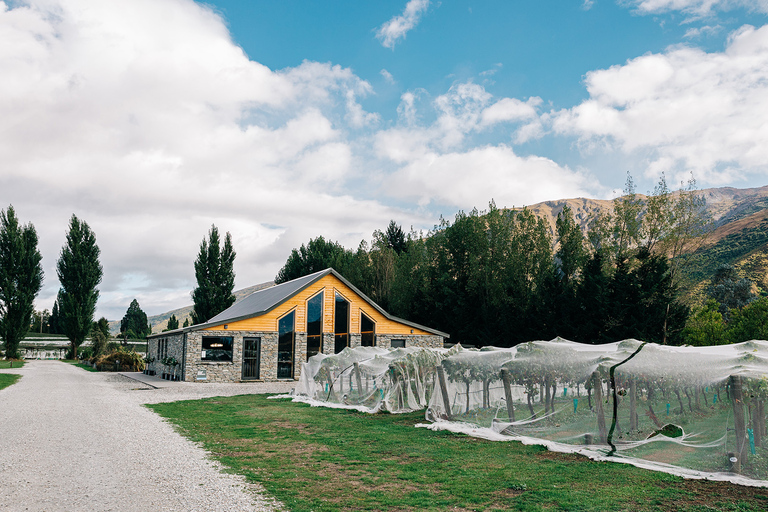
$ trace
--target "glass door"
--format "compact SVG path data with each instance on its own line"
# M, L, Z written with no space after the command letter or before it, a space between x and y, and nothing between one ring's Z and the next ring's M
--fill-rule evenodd
M260 373L260 350L261 340L258 338L243 338L243 349L242 372L242 380L252 380L259 379Z

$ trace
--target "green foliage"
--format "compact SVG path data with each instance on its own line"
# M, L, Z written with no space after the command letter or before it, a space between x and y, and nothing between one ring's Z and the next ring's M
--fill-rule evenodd
M98 321L94 323L94 329L99 329L107 341L110 337L110 331L109 322L107 318L101 316Z
M192 323L197 324L203 323L229 307L236 301L233 294L235 275L233 266L236 254L233 248L230 233L226 233L224 244L220 250L220 240L218 230L214 224L209 232L207 241L204 237L200 247L200 251L194 264L197 286L192 293L194 307L191 313Z
M730 310L742 308L756 298L752 292L752 282L745 278L739 278L733 265L723 264L716 269L712 280L712 284L708 290L709 296L720 304L720 311L728 321L730 317Z
M728 338L732 344L756 339L763 340L768 340L768 297L763 297L744 306L743 308L730 311L730 319L728 323Z
M726 335L726 325L722 315L719 310L719 305L714 299L710 299L704 306L696 310L688 319L682 334L684 343L695 346L707 346L724 344L728 342L728 338Z
M120 332L126 337L144 339L151 333L151 328L149 327L146 313L141 309L137 300L133 299L128 308L121 322Z
M91 335L92 344L90 356L82 356L83 359L88 359L99 356L105 353L107 345L108 339L105 335L103 331L98 325L98 323L95 323Z
M62 292L60 289L51 311L51 315L49 319L49 332L52 334L63 334L61 323L60 308L59 304L62 302L61 296Z
M0 337L4 342L5 354L6 358L19 358L18 350L19 344L29 330L34 309L34 300L42 286L43 272L41 263L42 257L37 247L38 243L37 232L32 224L20 225L13 206L9 206L7 211L0 210Z
M185 328L190 326L190 322L189 318L185 318L183 325L184 329Z
M49 324L50 312L46 309L40 311L33 311L32 316L32 321L30 327L30 332L41 334L45 333L49 333Z
M279 284L329 268L333 268L345 276L353 258L352 253L344 249L338 242L327 241L320 235L298 249L293 249L285 264L280 270L275 278L275 283Z
M175 315L176 314L172 314L169 319L168 322L166 331L174 330L179 328L179 322Z
M93 317L100 291L95 287L101 282L103 272L102 267L99 261L100 250L96 244L95 236L86 222L72 215L66 237L67 241L63 247L57 265L57 274L62 288L58 297L60 319L59 323L62 331L70 341L71 358L77 359L77 349L84 341L92 329Z

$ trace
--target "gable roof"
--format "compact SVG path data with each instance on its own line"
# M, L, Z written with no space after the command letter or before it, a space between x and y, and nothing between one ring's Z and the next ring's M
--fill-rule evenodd
M274 309L304 289L325 276L332 275L351 289L367 303L388 319L397 322L447 338L450 338L449 334L399 318L389 314L332 268L324 270L277 285L254 292L234 305L211 318L207 322L180 329L152 335L149 337L166 336L172 333L193 331L207 328L225 323L229 323L262 315Z

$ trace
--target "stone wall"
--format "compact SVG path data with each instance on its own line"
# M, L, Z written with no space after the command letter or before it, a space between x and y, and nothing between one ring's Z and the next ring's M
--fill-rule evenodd
M242 368L243 338L260 337L261 343L259 381L270 381L285 380L277 377L278 334L274 332L262 332L220 330L222 331L195 331L149 339L149 355L156 360L148 366L158 375L171 370L162 364L158 352L159 341L168 339L167 357L175 357L180 363L176 368L176 374L181 376L182 380L190 382L242 382ZM233 358L232 362L204 361L201 355L203 336L231 336L233 340ZM440 336L376 334L376 347L391 348L391 339L404 339L407 347L443 348L443 338ZM294 364L294 379L299 380L302 363L306 361L307 339L305 332L296 332L295 337ZM333 333L323 333L323 354L333 354L335 346ZM360 346L360 334L350 334L350 343L352 347ZM182 351L186 337L186 352Z
M411 347L438 348L443 348L443 337L435 335L428 336L422 335L402 335L376 334L376 346L384 348L391 348L391 343L393 339L401 339L405 340L405 347Z

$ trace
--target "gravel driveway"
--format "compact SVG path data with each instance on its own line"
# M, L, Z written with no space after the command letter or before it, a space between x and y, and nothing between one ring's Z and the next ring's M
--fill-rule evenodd
M208 459L205 451L176 433L171 426L141 404L237 394L290 391L291 384L213 384L177 383L159 390L116 374L87 372L72 365L56 361L31 361L24 368L1 371L24 376L15 384L0 391L0 510L25 511L250 511L276 510L280 505L263 495L261 489L238 476L222 473L219 464Z

